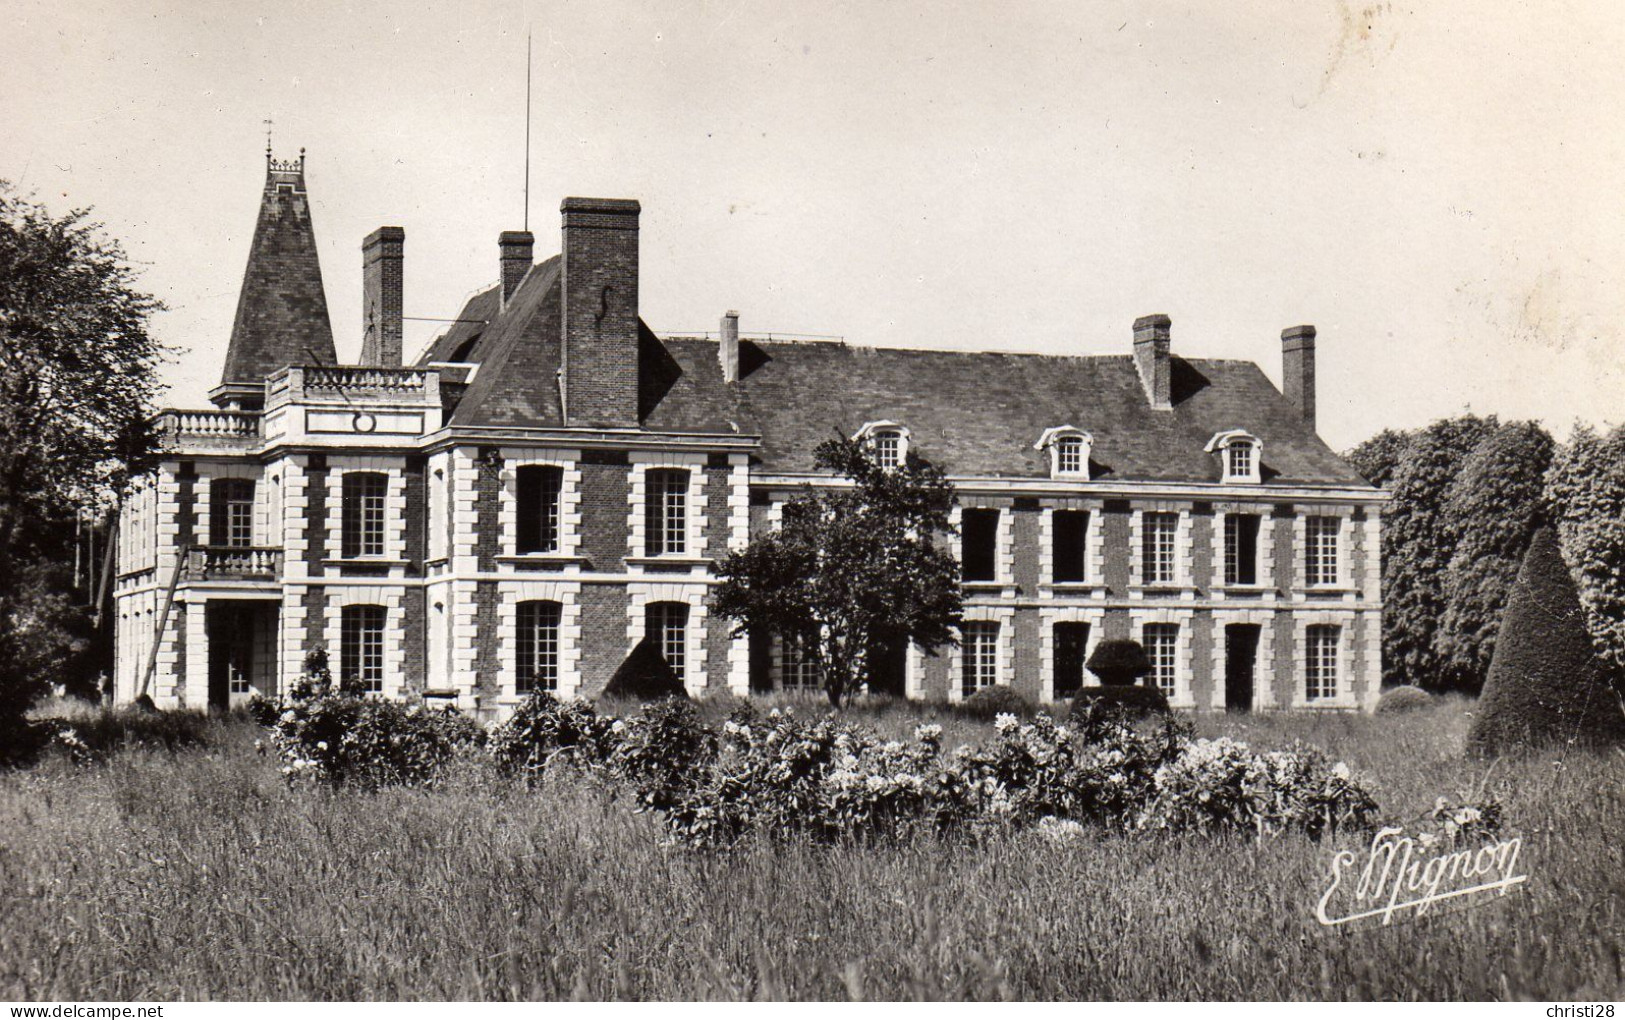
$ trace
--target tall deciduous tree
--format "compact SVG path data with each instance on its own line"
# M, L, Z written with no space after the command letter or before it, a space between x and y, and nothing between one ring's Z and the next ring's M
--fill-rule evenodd
M1620 677L1625 677L1625 426L1619 426L1604 434L1579 424L1568 442L1558 449L1548 475L1547 497L1557 524L1563 554L1574 574L1587 624L1600 653Z
M1465 458L1452 484L1442 514L1443 532L1453 537L1453 547L1444 576L1445 611L1437 633L1436 654L1443 672L1441 686L1477 692L1484 687L1502 615L1531 537L1543 516L1545 476L1555 446L1550 435L1535 421L1504 424L1483 438Z
M0 728L16 722L62 659L72 628L61 588L61 562L72 554L63 522L83 507L105 506L147 455L151 443L147 428L161 350L145 327L160 303L135 287L135 273L122 249L79 209L59 218L0 182Z
M781 526L729 556L719 569L722 580L714 595L716 611L753 635L796 635L823 679L831 703L838 706L868 678L871 652L887 643L906 639L928 650L953 643L962 608L959 563L936 539L951 532L950 513L956 501L952 487L941 470L911 453L903 466L893 470L880 469L858 442L836 437L816 450L816 465L851 480L851 487L812 489L784 505Z

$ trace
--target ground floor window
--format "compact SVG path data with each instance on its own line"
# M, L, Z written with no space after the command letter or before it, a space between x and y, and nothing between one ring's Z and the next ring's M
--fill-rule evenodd
M997 648L1000 624L992 621L972 621L964 623L961 634L962 674L962 693L967 697L982 688L994 685L998 682Z
M559 674L559 643L562 605L553 601L527 601L518 604L516 644L516 692L557 691Z
M1313 701L1337 697L1338 671L1339 627L1331 625L1315 625L1307 628L1306 669L1306 700Z
M1152 680L1165 696L1172 698L1177 691L1177 655L1178 625L1158 623L1144 625L1142 645L1153 668Z
M384 673L384 636L386 620L386 607L374 605L354 605L343 607L341 621L341 675L344 679L358 682L366 693L382 693Z
M683 603L669 602L651 603L646 609L646 636L654 639L659 649L679 679L686 681L687 633L689 613L689 606Z
M781 686L783 690L805 692L821 690L823 684L823 678L810 652L816 641L816 635L812 633L790 633L781 637Z

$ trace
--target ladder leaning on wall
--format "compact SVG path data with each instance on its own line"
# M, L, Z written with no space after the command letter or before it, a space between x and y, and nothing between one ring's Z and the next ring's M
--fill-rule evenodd
M181 577L185 570L189 549L183 548L173 570L168 584L164 601L155 632L141 684L136 696L136 700L146 696L157 666L157 662L161 644Z

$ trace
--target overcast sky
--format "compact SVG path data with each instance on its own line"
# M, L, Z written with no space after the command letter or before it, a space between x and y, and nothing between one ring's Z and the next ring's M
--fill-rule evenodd
M1624 24L1615 2L1351 4L1333 3L560 3L191 3L10 0L0 44L0 175L59 210L88 204L145 267L144 283L171 306L154 324L159 337L190 352L167 371L172 405L198 405L218 379L263 180L266 118L280 158L303 148L338 352L353 359L360 345L360 239L379 224L406 228L406 315L454 316L464 296L496 279L496 234L523 224L525 31L535 32L531 223L540 257L556 251L562 196L638 197L643 203L641 315L659 332L713 329L725 308L740 309L743 330L844 335L852 344L1085 353L1126 353L1136 315L1169 313L1178 354L1256 360L1278 381L1280 329L1303 322L1319 326L1321 433L1334 447L1464 410L1542 419L1562 436L1573 420L1625 420ZM407 349L415 352L438 328L408 322Z

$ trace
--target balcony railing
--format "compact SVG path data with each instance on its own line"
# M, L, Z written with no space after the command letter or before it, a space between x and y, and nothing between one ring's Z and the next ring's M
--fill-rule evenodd
M260 416L256 413L201 410L189 411L171 410L160 413L157 424L159 432L177 438L216 439L257 438L260 433Z
M426 373L420 370L367 367L305 367L303 371L304 392L309 393L318 391L333 392L348 392L355 391L378 392L421 393L426 385Z
M258 547L195 546L187 552L186 576L193 580L235 579L250 580L277 580L282 572L283 550L276 548Z

